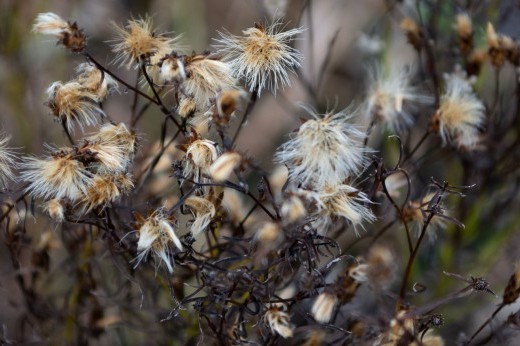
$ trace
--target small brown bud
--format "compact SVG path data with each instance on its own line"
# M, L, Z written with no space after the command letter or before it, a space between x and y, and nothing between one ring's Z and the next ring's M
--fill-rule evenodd
M510 278L508 283L504 291L503 298L503 304L510 304L516 301L520 295L520 265L517 265L517 268L515 272Z
M409 18L404 18L400 24L401 29L405 32L409 42L416 50L420 50L422 47L424 38L420 27L417 22Z
M458 45L463 55L467 56L473 48L473 31L471 19L467 14L459 14L456 18L455 28L457 32L458 38Z

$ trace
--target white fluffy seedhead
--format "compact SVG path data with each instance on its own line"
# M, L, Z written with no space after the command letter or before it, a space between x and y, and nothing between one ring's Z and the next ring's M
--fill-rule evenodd
M420 105L424 105L429 104L433 101L432 97L421 93L419 88L413 84L412 80L414 73L413 69L405 68L392 68L389 73L385 74L379 69L371 73L371 79L365 103L365 111L366 115L374 119L392 132L401 133L413 124L414 119L411 113Z
M296 182L301 182L304 186L313 185L314 189L330 184L339 184L349 176L358 172L366 163L365 155L367 151L363 145L362 140L365 134L348 122L352 116L348 110L337 112L330 112L322 116L319 115L309 109L313 118L301 125L297 134L279 148L275 156L276 161L288 166L290 179Z
M452 142L455 146L467 149L472 149L478 144L481 130L485 123L485 106L472 90L471 85L466 79L453 77L446 80L446 92L441 96L440 105L432 120L432 126L440 135L444 143Z
M10 139L10 137L0 133L0 188L6 188L9 181L14 181L15 177L13 171L17 167L17 163L15 161L15 151L7 146Z
M105 115L98 103L99 99L98 95L92 92L79 83L72 81L64 84L60 82L54 82L47 90L48 97L47 104L52 111L57 120L63 122L66 126L68 131L72 132L74 128L73 125L75 121L79 125L82 130L84 126L94 125L99 122L99 118Z
M72 154L63 153L59 153L42 159L34 157L26 157L22 163L21 179L29 184L25 190L35 197L40 197L47 200L54 198L58 199L67 198L73 201L77 201L83 197L88 189L93 183L93 176L84 166L81 162L75 160Z
M151 252L162 261L166 265L169 272L173 272L173 267L171 255L171 246L172 244L181 251L183 250L183 246L180 240L176 234L171 222L163 213L163 209L158 209L150 216L146 220L137 231L139 235L139 239L137 245L138 254L134 261L136 262L135 266L137 267L147 256Z
M279 30L281 22L277 22L265 27L260 25L244 30L242 36L238 36L227 33L221 33L216 47L224 55L224 59L230 64L232 73L238 78L244 78L251 91L255 90L260 94L262 90L268 89L275 93L280 84L283 87L290 84L289 75L296 67L300 66L302 55L295 49L289 45L295 36L303 32L303 28L296 28L284 32Z
M348 221L353 226L357 235L359 227L364 228L363 224L374 222L376 218L369 206L372 202L365 193L349 185L343 184L341 185L327 186L311 195L314 199L318 208L316 225L320 233L325 233L330 225L333 218L341 217Z

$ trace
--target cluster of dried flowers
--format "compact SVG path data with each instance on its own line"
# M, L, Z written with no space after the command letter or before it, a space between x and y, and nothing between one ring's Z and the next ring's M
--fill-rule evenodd
M14 206L28 196L62 228L58 232L78 232L76 246L87 252L87 242L99 242L116 258L119 280L139 287L126 287L129 302L135 297L157 296L160 289L169 300L168 312L154 319L184 330L177 333L182 341L209 339L224 344L274 344L282 339L293 344L443 345L443 339L431 330L442 325L442 317L432 311L472 292L484 291L494 295L485 279L445 273L469 284L461 290L425 306L413 307L413 297L423 291L418 283L411 287L412 270L425 236L435 240L435 228L465 227L445 204L449 196L461 197L467 186L456 186L431 179L429 184L413 185L420 162L413 159L431 134L437 134L444 151L454 153L466 164L470 156L496 149L490 144L519 119L498 119L474 87L487 58L497 71L509 64L519 73L520 56L518 43L508 36L497 34L490 23L487 28L487 49L475 47L474 30L468 14L460 14L454 19L461 65L452 65L440 79L429 32L424 24L407 17L400 23L405 36L430 69L419 73L432 84L418 81L419 69L408 66L381 66L369 72L369 82L364 101L341 110L320 111L305 105L306 119L273 154L276 166L271 173L236 145L236 139L260 96L279 93L298 77L304 56L293 44L305 30L298 27L286 30L279 18L271 24L256 24L237 35L222 31L211 52L189 53L180 36L155 32L151 18L132 19L122 26L114 24L114 66L136 71L138 81L134 87L88 53L87 37L79 26L49 12L37 16L33 31L57 37L59 44L87 61L78 65L75 79L50 85L46 104L70 141L70 147L46 146L48 153L44 157L27 156L19 159L16 151L8 148L6 135L0 141L0 186L5 189L16 179L22 184L19 198L4 209L1 221L14 218ZM77 340L101 334L108 324L91 263L78 270L78 283L85 279L89 284L77 292L78 305L85 304L87 295L93 303L86 321L78 322ZM138 126L148 107L154 107L162 116L160 145L147 151L139 145ZM135 95L128 121L115 123L103 109L104 101L123 87ZM390 166L382 153L368 146L375 128L401 139L397 162ZM520 275L517 269L506 286L502 303L488 321L464 342L472 342L502 308L515 302L520 294ZM168 161L170 177L162 177L171 193L153 189L151 179L174 145L176 158ZM401 235L404 266L399 270L401 257L381 240L392 230ZM355 258L349 251L357 241L373 239ZM159 282L154 292L140 289L139 281ZM516 148L517 139L513 144L504 143L499 152L504 154ZM416 126L425 133L419 141L409 135ZM39 255L53 250L48 240L37 250ZM252 175L261 177L256 191L249 182ZM94 128L93 133L78 139L87 127ZM45 314L39 308L32 312L38 320ZM366 129L359 124L364 116L369 124ZM493 158L507 166L506 157ZM98 245L88 250L102 253ZM349 234L354 243L346 247Z

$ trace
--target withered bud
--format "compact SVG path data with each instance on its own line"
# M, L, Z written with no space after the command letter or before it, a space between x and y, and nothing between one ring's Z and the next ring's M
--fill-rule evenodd
M463 13L457 15L455 24L455 28L457 32L458 38L458 45L463 55L467 56L473 48L473 33L474 35L471 18L467 14Z
M468 76L475 76L479 74L482 66L487 57L487 54L485 50L479 49L475 49L477 50L472 51L467 58L466 63L466 72Z
M488 45L488 54L490 58L491 62L496 68L500 68L506 60L516 66L520 65L520 49L518 43L514 41L511 37L505 35L497 34L492 24L488 23L486 34L487 41Z
M49 12L47 13L40 13L37 17L34 25L33 26L33 31L44 34L50 35L58 38L58 44L62 45L66 48L74 52L82 52L86 46L86 37L82 29L78 27L77 23L72 23L65 21L60 17L53 13Z
M228 89L223 91L219 94L216 102L218 115L221 120L227 123L230 119L233 114L238 108L241 102L247 95L246 91L239 89Z
M423 44L423 40L424 38L420 27L417 22L410 18L404 18L400 24L401 29L404 31L410 44L418 51L422 48Z
M503 304L510 304L516 301L520 295L520 264L517 264L515 273L511 276L503 294Z

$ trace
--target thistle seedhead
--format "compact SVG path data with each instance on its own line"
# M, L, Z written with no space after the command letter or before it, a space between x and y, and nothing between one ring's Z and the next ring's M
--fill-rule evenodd
M458 45L460 50L465 57L472 51L473 47L473 36L474 32L473 30L472 21L468 14L464 13L461 13L456 16L454 27L457 33L458 39Z
M119 172L117 173L108 173L94 176L92 185L88 189L86 194L81 201L83 213L87 213L96 208L100 208L102 209L122 196L130 192L134 185L130 175Z
M73 52L83 52L86 46L86 37L82 29L80 29L76 23L71 23L62 19L61 17L54 13L50 12L46 13L40 13L37 17L33 26L33 31L39 33L53 36L58 38L58 43Z
M74 156L73 150L69 151L58 151L42 159L34 157L26 157L22 163L21 179L28 184L26 191L30 193L33 197L40 197L44 199L58 199L67 198L72 201L78 201L85 195L88 189L93 183L93 174L86 169L85 165Z
M285 304L282 308L279 304L269 306L262 320L268 325L270 329L273 334L277 334L281 336L285 339L289 338L293 336L294 329L294 325L290 324L290 316L284 311Z
M206 112L209 108L211 104L211 100L216 98L219 92L235 87L236 81L228 64L208 55L203 55L178 56L176 54L167 56L162 62L161 71L161 77L164 82L177 82L183 94L189 98L193 99L196 105L196 109L202 112Z
M194 239L197 239L200 234L208 227L216 213L216 209L214 204L206 198L195 196L191 196L187 198L184 204L186 206L191 210L195 218L191 225L191 232Z
M349 185L343 184L341 185L332 185L326 186L321 190L309 195L316 203L318 210L316 214L318 218L317 223L317 228L320 233L325 233L334 217L342 217L353 225L357 235L359 226L363 228L363 223L376 221L376 217L367 205L372 203L366 194L355 188Z
M517 262L515 272L511 276L505 289L503 295L503 304L509 304L513 303L517 300L520 295L520 264Z
M0 188L5 189L10 181L15 181L15 176L13 171L17 168L18 165L15 160L15 151L7 146L10 139L10 136L0 133Z
M339 184L349 176L358 172L366 163L365 155L367 151L362 144L363 133L347 122L353 115L348 113L348 110L337 112L329 112L321 116L308 109L313 118L301 125L296 135L280 147L275 154L275 161L287 165L290 175L290 180L301 183L305 186L313 185L316 190L328 184Z
M216 46L220 53L224 54L224 61L229 63L233 74L238 78L244 78L251 91L257 91L260 95L263 89L268 89L275 93L280 84L283 87L290 84L289 77L289 72L294 72L295 68L300 66L302 55L288 44L303 31L302 27L283 32L279 32L280 21L267 26L257 25L243 31L243 36L238 36L227 33L221 33Z
M48 98L46 103L58 121L64 124L69 132L73 132L75 121L79 125L82 130L84 126L94 125L99 122L98 118L105 115L103 111L98 105L99 98L97 94L91 91L81 84L75 81L64 83L58 82L53 83L47 90Z
M374 119L393 132L401 133L413 124L414 120L411 113L417 106L429 104L433 101L432 97L420 93L417 87L412 84L413 70L406 68L392 68L386 76L379 71L370 76L372 80L367 94L367 98L365 102L366 114Z
M184 158L184 166L183 173L185 177L192 177L195 181L200 182L204 181L204 176L210 176L210 168L215 161L217 160L219 153L215 142L205 139L197 139L188 146Z
M135 230L139 236L137 247L138 254L134 261L136 262L135 267L137 267L147 256L151 252L159 259L163 261L170 273L173 273L173 265L171 256L172 252L171 246L174 245L179 251L183 251L184 248L173 227L174 221L173 217L166 215L163 209L155 209L146 219L136 213L134 215L137 221Z
M118 85L115 79L111 76L103 71L99 69L94 65L90 63L83 63L77 66L76 71L78 75L75 79L75 81L82 85L85 89L97 96L97 102L102 102L108 95L111 92L118 89Z
M120 63L120 65L129 68L136 66L144 61L149 60L150 66L156 66L162 58L173 50L177 50L176 46L180 40L180 36L171 38L163 34L158 34L153 31L152 20L149 16L143 19L133 19L128 21L126 26L122 27L114 23L113 26L118 37L114 41L113 50L117 55L115 61ZM149 72L158 72L158 66L156 70Z
M485 107L481 100L475 95L470 84L467 81L460 78L449 78L446 82L446 90L441 97L440 104L431 121L430 126L433 131L439 133L444 143L450 142L459 148L470 150L474 149L479 142L480 132L485 123Z

